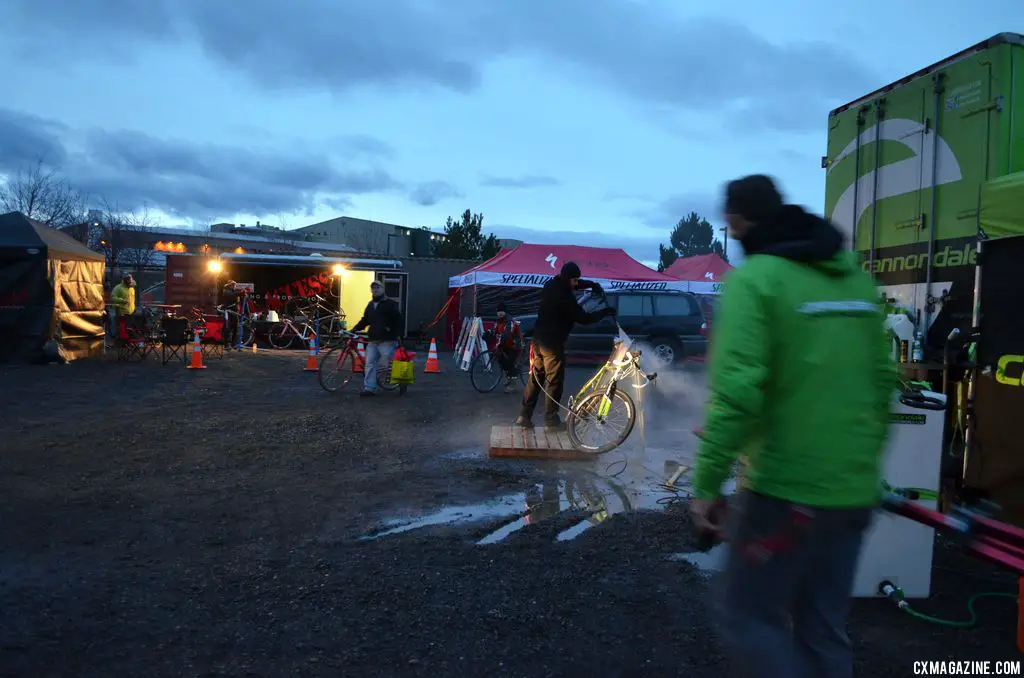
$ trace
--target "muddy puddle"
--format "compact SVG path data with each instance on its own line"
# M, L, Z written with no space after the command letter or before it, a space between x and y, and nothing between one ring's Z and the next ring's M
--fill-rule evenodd
M613 460L605 465L615 475L590 472L567 472L550 479L530 484L522 491L506 493L476 504L449 506L425 515L413 515L386 520L376 529L359 539L378 539L429 527L442 526L456 527L484 523L494 523L498 526L477 541L478 546L500 543L529 525L558 517L570 526L556 535L559 541L569 541L599 525L613 515L643 510L662 510L674 503L684 501L688 493L688 467L677 462L667 461L657 468L624 460L618 464Z

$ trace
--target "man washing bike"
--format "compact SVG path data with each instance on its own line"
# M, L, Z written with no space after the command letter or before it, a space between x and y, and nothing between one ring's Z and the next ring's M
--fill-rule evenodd
M610 307L587 313L580 305L575 296L577 291L589 289L598 296L605 294L598 283L581 279L581 270L575 262L566 262L558 274L545 284L541 294L533 341L534 357L531 377L526 386L519 415L514 425L526 428L533 428L532 416L535 409L542 389L546 392L545 405L545 427L549 430L566 430L558 414L563 391L565 370L565 343L575 324L593 324L605 317L616 315L616 311Z

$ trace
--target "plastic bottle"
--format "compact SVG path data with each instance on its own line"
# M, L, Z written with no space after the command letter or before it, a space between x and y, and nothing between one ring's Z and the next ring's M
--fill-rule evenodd
M912 347L912 362L916 363L920 363L924 361L923 350L923 340L921 331L915 332Z

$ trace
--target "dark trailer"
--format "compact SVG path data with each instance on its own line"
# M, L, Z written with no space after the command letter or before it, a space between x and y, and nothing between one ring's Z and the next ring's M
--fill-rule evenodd
M89 249L69 236L33 220L18 211L0 215L0 363L39 362L49 355L58 354L66 360L98 356L103 354L104 330L103 322L104 300L103 282L106 257Z
M319 295L342 310L350 327L357 322L370 298L369 286L375 279L384 283L386 295L399 302L405 322L402 336L408 335L408 276L399 260L362 257L326 257L318 254L303 255L224 254L218 257L181 254L167 256L166 287L166 303L181 304L186 315L193 307L211 311L218 303L220 290L228 280L252 285L251 301L254 311L260 313L270 310L289 315L309 297Z

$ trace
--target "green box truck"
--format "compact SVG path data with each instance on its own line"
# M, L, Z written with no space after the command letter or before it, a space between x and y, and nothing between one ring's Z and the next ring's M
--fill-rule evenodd
M916 314L933 354L953 327L969 327L973 300L975 248L982 222L983 189L995 179L1024 170L1024 35L1002 33L838 108L829 113L827 154L821 161L826 172L826 214L842 230L887 297Z

